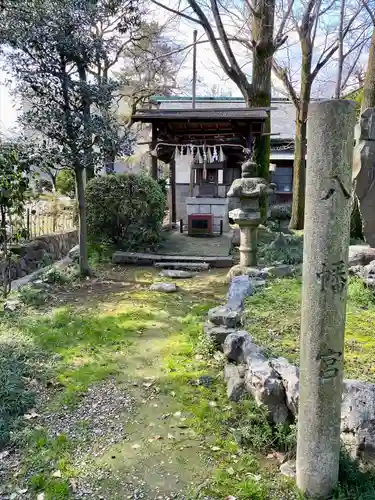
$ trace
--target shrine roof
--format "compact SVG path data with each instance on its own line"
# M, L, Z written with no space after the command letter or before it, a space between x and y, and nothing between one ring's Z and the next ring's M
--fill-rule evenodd
M272 98L271 103L271 131L272 135L271 140L273 140L277 137L284 140L294 140L295 134L295 119L296 113L295 108L292 102L285 98ZM210 111L214 108L223 111L228 109L245 110L247 105L242 97L210 96L197 96L196 101L196 110L206 109ZM150 103L162 110L185 111L192 108L192 99L188 96L154 96L150 99ZM249 108L254 110L260 108Z
M139 109L132 117L132 121L136 122L140 121L142 122L167 121L181 121L185 120L194 121L203 121L220 120L224 121L233 120L258 121L265 121L267 118L267 108L249 108L251 109L228 108L224 109L220 107L216 108L200 108L198 109Z

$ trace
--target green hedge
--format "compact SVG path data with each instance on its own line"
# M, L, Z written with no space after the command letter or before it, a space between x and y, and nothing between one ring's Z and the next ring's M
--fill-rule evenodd
M166 198L162 189L156 181L145 175L123 174L108 175L90 180L87 185L86 192L88 235L91 243L100 243L104 242L113 244L125 250L152 250L157 246L160 240L163 220L166 208Z

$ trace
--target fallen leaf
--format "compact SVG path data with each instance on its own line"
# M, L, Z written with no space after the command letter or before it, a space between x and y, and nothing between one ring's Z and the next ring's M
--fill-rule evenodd
M62 474L60 470L57 470L52 473L52 477L61 478L62 476Z
M17 491L19 494L23 494L27 493L28 489L26 488L22 489L18 489Z
M42 492L41 494L40 492L37 496L37 500L44 500L45 498L45 494Z
M172 439L171 440L175 439L175 436L171 435L173 434L168 433L168 439Z
M163 438L163 437L159 435L155 435L157 436L153 436L150 440L149 438L149 442L153 442L155 441L162 440Z
M211 449L213 451L219 451L222 449L220 447L216 446L212 446Z
M134 449L138 449L142 446L139 444L133 444L132 447Z
M73 493L75 493L77 490L77 483L76 479L72 478L70 478L69 481L69 483Z
M257 475L252 473L247 473L247 476L251 477L254 481L258 481L257 482L261 480L261 475Z
M30 420L38 417L39 415L36 411L35 409L31 409L30 413L24 415L24 417L26 420Z

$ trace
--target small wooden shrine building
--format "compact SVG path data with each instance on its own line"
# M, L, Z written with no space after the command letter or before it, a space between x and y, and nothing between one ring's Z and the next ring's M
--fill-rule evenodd
M216 234L222 229L226 230L228 223L228 201L226 194L234 179L239 178L241 174L241 165L244 159L244 150L252 148L254 138L264 133L268 109L262 108L240 109L236 108L218 109L209 108L205 109L168 110L164 109L143 109L136 112L132 118L133 122L150 123L152 127L151 153L152 157L152 176L157 179L157 159L170 165L171 220L176 222L182 219L190 234L194 234L194 225L197 230L205 228L207 233Z

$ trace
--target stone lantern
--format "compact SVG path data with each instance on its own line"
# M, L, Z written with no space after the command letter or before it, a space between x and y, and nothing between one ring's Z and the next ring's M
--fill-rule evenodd
M242 177L233 182L227 195L228 197L237 198L239 207L229 212L229 218L240 227L240 266L235 266L236 274L246 274L246 267L257 265L257 236L258 226L266 220L268 216L268 196L274 192L275 188L275 184L268 184L266 180L256 176L257 164L249 158L242 165Z

